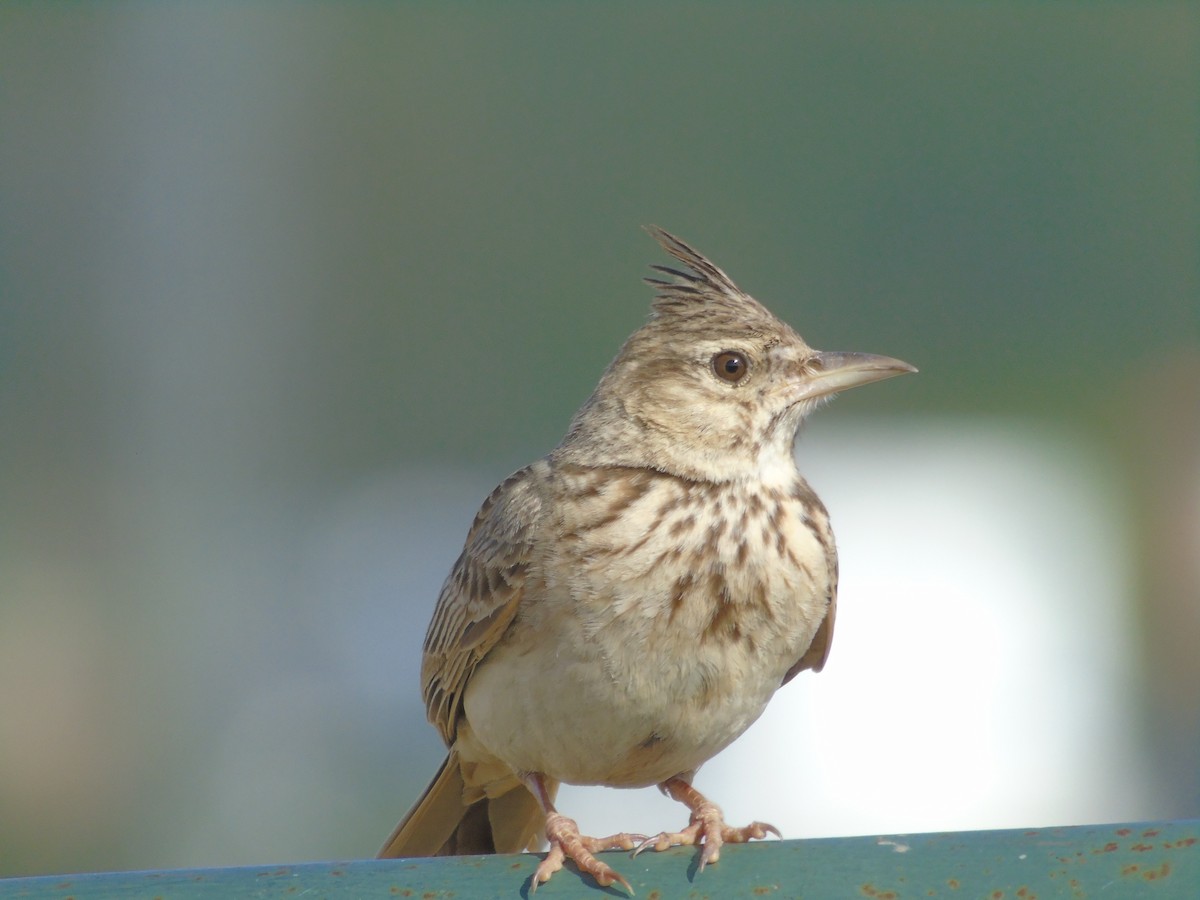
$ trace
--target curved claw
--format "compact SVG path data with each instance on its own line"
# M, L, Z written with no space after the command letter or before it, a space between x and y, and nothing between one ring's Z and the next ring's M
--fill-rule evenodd
M695 845L702 829L700 822L694 822L680 832L661 832L656 835L645 838L633 851L631 856L635 857L647 849L652 849L656 852L660 852L677 845Z
M750 838L757 839L765 839L767 834L771 834L782 840L782 834L776 827L770 824L756 821L746 828L755 829L749 835ZM727 841L734 842L731 838L726 838Z
M588 874L602 887L607 887L615 883L620 884L632 897L635 893L630 883L622 875L594 856L596 852L615 849L633 850L636 842L645 836L638 834L621 833L602 838L596 838L580 835L576 821L557 813L551 813L546 819L546 835L550 843L550 849L531 877L529 890L531 894L542 884L563 867L564 860L569 857L573 860L580 871Z
M703 871L706 865L719 861L720 847L726 843L743 843L753 839L764 839L769 833L782 838L780 831L771 824L756 821L744 827L736 828L725 825L719 809L714 804L693 815L690 825L678 832L664 832L644 840L632 853L633 858L648 848L659 852L676 845L685 846L702 845L702 851L697 871Z

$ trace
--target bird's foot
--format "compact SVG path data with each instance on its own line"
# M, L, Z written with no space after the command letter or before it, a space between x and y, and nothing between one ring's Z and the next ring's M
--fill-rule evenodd
M689 825L680 832L663 832L642 842L634 852L634 856L646 849L661 851L677 845L693 846L701 844L702 848L698 869L702 872L707 864L718 862L722 845L726 843L742 843L754 839L764 839L769 833L781 838L780 832L772 825L756 821L747 826L737 828L726 825L721 808L706 798L688 784L678 779L672 779L661 786L668 795L686 804L691 810Z
M621 875L605 863L595 857L594 853L612 849L632 850L647 839L645 835L622 833L602 838L589 837L581 834L575 821L556 812L546 815L546 836L550 844L549 852L537 867L531 879L530 892L550 879L551 875L561 869L566 858L572 859L580 871L591 875L602 888L618 882L632 896L634 892L629 882Z

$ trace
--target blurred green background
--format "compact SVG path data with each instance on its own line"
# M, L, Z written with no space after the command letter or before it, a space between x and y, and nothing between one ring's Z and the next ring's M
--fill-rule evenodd
M1138 664L1135 730L1147 738L1141 764L1160 789L1131 816L1200 816L1200 101L1200 8L1195 4L697 3L593 4L0 4L0 875L369 855L431 771L438 740L421 716L415 659L436 591L478 502L495 481L552 447L622 340L646 315L645 263L666 261L638 225L656 222L689 240L820 348L879 352L914 362L921 376L856 394L823 414L941 422L987 418L1069 434L1107 463L1134 567L1128 640Z

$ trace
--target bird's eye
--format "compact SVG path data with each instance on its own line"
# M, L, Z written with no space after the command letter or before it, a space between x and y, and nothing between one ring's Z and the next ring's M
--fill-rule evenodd
M745 378L749 371L749 365L747 357L738 351L722 351L713 357L712 362L713 369L718 378L730 384L737 384Z

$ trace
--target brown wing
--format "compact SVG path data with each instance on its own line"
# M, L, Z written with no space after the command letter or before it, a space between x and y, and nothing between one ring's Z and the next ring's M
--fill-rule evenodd
M497 642L515 616L524 588L534 534L541 517L542 502L535 483L543 476L545 463L536 463L510 476L490 494L475 518L463 550L443 585L425 641L421 675L428 718L439 730L447 745L453 744L463 691L476 665Z
M832 557L830 569L831 580L826 614L818 628L809 647L798 661L788 670L781 684L785 684L802 671L809 669L815 672L820 672L828 659L832 641L836 616L838 571L836 556Z

